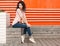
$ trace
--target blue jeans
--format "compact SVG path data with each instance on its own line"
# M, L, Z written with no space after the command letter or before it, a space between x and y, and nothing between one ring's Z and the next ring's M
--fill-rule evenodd
M32 34L29 26L28 28L27 25L25 23L21 23L17 22L17 23L13 25L13 28L24 28L23 34L27 34L25 33L28 32L28 35L31 36Z

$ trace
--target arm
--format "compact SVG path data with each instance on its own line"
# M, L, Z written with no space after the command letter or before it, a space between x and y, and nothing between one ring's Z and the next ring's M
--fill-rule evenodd
M30 25L27 20L25 14L22 19L23 19L23 21L28 25L26 26L30 27Z
M19 15L23 22L27 24L27 26L31 27L29 26L31 25L29 25L25 15L24 13L24 16L18 8L18 11L17 11Z
M24 23L28 24L28 22L26 16L24 15L22 19L23 19Z

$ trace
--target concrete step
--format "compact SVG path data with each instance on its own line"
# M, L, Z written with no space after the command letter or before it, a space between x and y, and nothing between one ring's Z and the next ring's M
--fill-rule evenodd
M41 38L42 39L44 38L46 40L45 38L49 39L50 40L50 38L54 38L53 41L55 38L60 38L60 33L59 32L60 32L60 26L52 26L51 24L50 26L33 26L31 27L31 30L33 32L33 36L34 38L37 38L35 39L37 43L38 42L36 39L38 39ZM10 27L10 28L7 28L6 34L7 33L7 37L6 38L7 38L7 43L5 44L5 46L9 46L9 45L14 46L14 45L17 46L17 45L21 45L21 28L12 28ZM25 43L23 45L25 45L28 44L27 46L30 44L32 45L27 38L28 38L28 35L26 35ZM43 41L41 41L43 43L44 46L44 42ZM58 33L54 33L54 32L58 32ZM41 43L38 43L41 44ZM24 31L22 30L22 31ZM51 33L51 32L53 32ZM27 40L26 39L27 39ZM49 42L48 42L49 43ZM29 44L28 44L29 43ZM37 44L36 44L37 45ZM50 45L50 44L49 44ZM55 44L54 44L55 45ZM3 46L3 45L2 46Z
M60 33L60 26L56 25L56 26L51 25L49 26L35 26L31 27L31 31L34 33L45 33L43 32L48 33L52 33L50 34L54 33L58 33L56 34Z
M55 26L49 25L51 26L32 26L31 29L32 33L35 39L36 38L59 38L60 36L60 26ZM19 28L8 28L7 31L7 38L16 38L14 37L19 38L20 38L21 34L21 29Z

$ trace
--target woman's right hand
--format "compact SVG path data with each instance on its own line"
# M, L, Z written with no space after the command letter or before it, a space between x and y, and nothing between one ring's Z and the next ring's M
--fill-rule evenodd
M29 27L31 27L31 25L29 24L26 25Z

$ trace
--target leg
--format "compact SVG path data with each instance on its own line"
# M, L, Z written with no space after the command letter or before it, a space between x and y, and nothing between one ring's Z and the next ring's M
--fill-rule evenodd
M18 23L17 23L12 27L17 28L24 28L24 33L25 35L27 31L30 37L32 34L29 26L28 28L26 24Z
M25 24L19 23L15 23L17 24L13 25L13 28L25 28L23 29L27 28L27 25ZM24 43L25 35L24 34L26 34L26 30L22 31L24 32L23 35L21 35L21 39L22 43Z
M31 27L28 27L24 29L24 33L25 35L27 31L28 33L28 35L31 36L32 34L30 28Z
M28 28L26 24L23 24L17 23L12 27L17 28L24 28L24 33L25 35L27 31L30 37L32 34L29 26ZM36 42L34 40L31 36L29 40L33 42L34 43ZM22 35L21 37L22 39L23 44L24 42L24 35Z
M23 23L15 23L17 24L13 25L13 28L27 28L27 25Z
M30 36L29 40L34 43L36 43L33 37L32 36L31 30L29 26L28 28L25 28L25 32L24 33L28 32L29 38Z
M26 34L26 31L27 25L23 23L15 23L17 24L13 25L13 28L24 28L23 34Z

